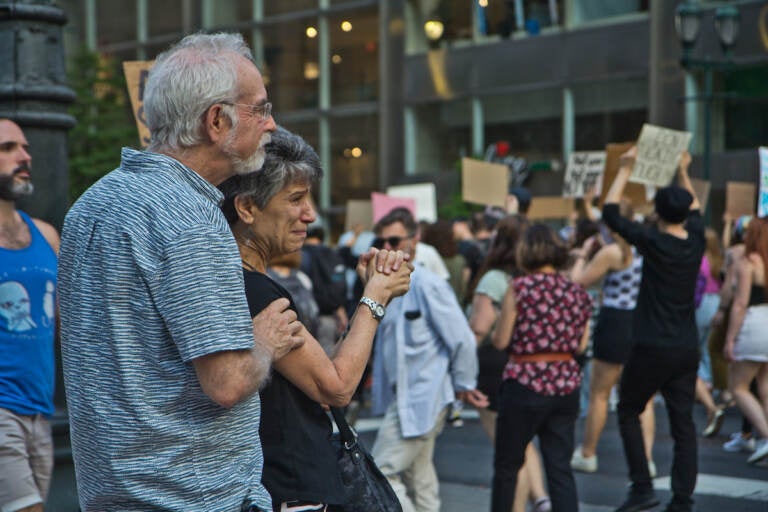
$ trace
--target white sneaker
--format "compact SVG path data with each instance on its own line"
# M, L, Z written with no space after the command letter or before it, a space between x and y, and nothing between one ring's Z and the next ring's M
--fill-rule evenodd
M756 447L754 452L747 460L748 463L752 464L762 460L768 456L768 439L762 439L756 443Z
M649 460L648 462L648 466L649 474L651 479L655 479L657 476L657 469L655 464L653 460Z
M585 457L583 456L581 446L578 446L572 455L571 466L573 470L588 473L593 473L597 471L598 465L597 456Z
M744 438L741 432L732 433L729 440L723 444L723 449L728 452L753 452L755 449L755 441L754 437Z

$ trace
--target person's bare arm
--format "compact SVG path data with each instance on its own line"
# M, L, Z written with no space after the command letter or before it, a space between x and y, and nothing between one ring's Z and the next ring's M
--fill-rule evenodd
M488 334L496 321L497 317L497 312L490 297L484 294L475 294L472 303L472 312L469 321L470 327L475 335L477 343L480 344Z
M690 206L690 210L696 210L700 209L701 205L692 184L688 173L688 169L692 160L690 153L686 150L684 150L681 155L679 166L678 179L679 177L679 185L690 193L693 197L693 201Z
M495 328L492 334L492 343L494 347L500 350L505 350L509 345L516 320L517 313L516 298L514 287L510 284L505 295L502 303L500 315Z
M373 341L379 322L373 318L367 306L359 305L353 317L348 335L337 344L332 360L327 356L319 343L303 327L302 334L308 341L300 348L275 361L274 368L316 402L340 407L348 404L357 387L370 355ZM409 288L410 274L413 267L409 264L402 264L399 268L388 275L378 271L371 274L363 294L379 303L386 304L394 297L404 294Z
M590 326L591 320L586 324L579 346L577 350L577 354L583 354L587 350L588 346L590 331Z
M194 359L193 364L203 392L222 407L230 408L255 393L268 378L272 360L281 357L305 342L301 334L302 325L297 319L296 313L288 308L289 300L282 298L274 301L253 319L254 348L246 350L234 350L217 352Z
M620 156L620 166L616 176L604 200L604 204L618 204L621 198L632 171L637 153L637 147L634 146Z
M589 262L586 262L586 254L590 251L593 238L591 237L580 250L576 252L576 259L570 273L571 280L585 287L591 286L605 276L607 272L614 270L618 270L621 266L622 255L621 250L617 244L610 244L601 248Z

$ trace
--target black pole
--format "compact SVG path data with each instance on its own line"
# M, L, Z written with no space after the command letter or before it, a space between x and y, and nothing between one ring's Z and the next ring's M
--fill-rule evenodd
M60 229L68 204L67 131L75 125L75 119L67 113L67 106L75 100L75 93L67 87L62 31L67 19L63 10L50 1L22 1L0 2L0 118L12 119L23 129L29 143L32 157L32 176L36 191L31 197L20 202L18 206L34 216L50 222Z

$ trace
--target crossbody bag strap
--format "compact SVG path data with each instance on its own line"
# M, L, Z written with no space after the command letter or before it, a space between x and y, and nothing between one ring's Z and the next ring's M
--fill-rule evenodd
M347 421L343 410L335 407L330 407L330 411L339 430L340 436L346 447L350 448L357 443L357 435L350 426Z

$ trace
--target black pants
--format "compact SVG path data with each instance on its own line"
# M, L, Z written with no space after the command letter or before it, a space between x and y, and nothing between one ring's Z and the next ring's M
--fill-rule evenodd
M578 512L578 498L570 461L574 446L574 429L579 407L579 389L566 396L545 396L535 392L513 380L506 380L501 387L497 420L491 512L509 512L513 505L518 473L524 462L526 447L535 435L539 436L540 446L553 510L560 512Z
M642 492L650 491L652 487L640 424L639 416L652 396L659 390L665 400L674 446L673 462L671 472L671 485L675 501L689 502L695 486L697 474L697 437L692 415L699 356L698 349L686 350L639 346L635 348L623 371L620 383L618 416L624 451L629 469L629 476L635 490Z

